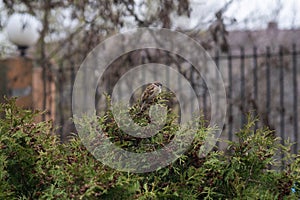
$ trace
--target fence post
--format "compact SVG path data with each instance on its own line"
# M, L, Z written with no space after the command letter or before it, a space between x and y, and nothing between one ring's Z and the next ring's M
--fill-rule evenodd
M284 119L285 115L284 102L284 74L283 57L283 51L281 46L280 45L279 54L279 71L280 69L279 75L280 93L280 134L281 138L286 138L285 137L285 128ZM282 144L284 144L284 139L282 140Z
M232 133L233 129L233 121L232 104L232 71L232 57L231 52L229 49L227 58L228 60L228 77L229 81L228 94L229 103L228 110L228 137L229 141L232 141L233 137Z
M59 124L60 125L59 132L59 133L62 138L63 131L63 127L65 122L64 117L65 119L64 112L63 99L64 95L63 91L64 81L64 72L63 68L60 62L59 66L58 73L57 81L58 79L58 85L57 83L58 89L58 96L59 94L58 106Z
M258 66L257 57L257 48L255 45L253 48L253 67L254 65L253 70L253 84L254 90L253 88L254 94L254 100L252 101L256 102L258 99L258 86L257 69L258 71L257 66ZM257 107L254 111L255 116L256 118L258 114ZM256 121L255 124L255 128L254 126L255 132L258 128L258 125Z
M298 147L298 141L299 143L298 136L298 90L297 75L298 77L297 68L297 55L296 44L293 44L292 58L293 68L293 101L294 119L294 123L293 121L294 127L294 132L295 142L296 142L294 146L294 153L297 153Z
M267 119L265 119L267 123L268 126L269 124L269 119L270 107L271 93L270 89L271 91L270 84L271 84L270 77L270 61L271 55L270 48L271 47L267 46L266 51L266 109L265 118Z
M244 49L242 46L240 49L240 69L241 83L240 87L241 107L241 128L246 122L245 113L245 108L244 104L245 100L245 56Z

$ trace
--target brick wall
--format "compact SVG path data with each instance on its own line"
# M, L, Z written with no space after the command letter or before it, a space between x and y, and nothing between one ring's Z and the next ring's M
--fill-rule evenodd
M17 97L17 105L25 108L43 110L44 89L43 84L42 73L42 69L39 67L34 67L33 60L29 58L19 57L14 58L9 58L0 60L0 101L3 101L3 96L12 97ZM46 112L46 119L48 120L52 119L53 121L55 117L55 86L54 82L47 81ZM42 120L40 118L36 120Z

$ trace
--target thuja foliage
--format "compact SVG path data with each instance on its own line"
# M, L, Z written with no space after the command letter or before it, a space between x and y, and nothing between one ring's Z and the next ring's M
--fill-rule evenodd
M300 180L300 157L290 153L290 144L283 146L273 132L266 128L255 130L253 128L255 121L249 118L248 123L241 131L236 134L238 140L234 142L229 141L227 151L215 150L205 157L198 157L199 148L203 145L204 139L210 129L205 127L203 121L199 119L200 127L195 132L195 137L193 143L184 155L170 165L152 172L136 174L117 171L106 166L94 158L82 144L78 137L72 138L68 143L62 144L55 135L51 122L35 122L34 117L40 113L22 109L16 106L14 99L0 105L0 199L296 199L300 198L299 186ZM104 133L108 137L120 147L129 151L140 152L151 151L162 147L173 139L175 132L179 129L176 115L169 111L165 126L154 138L137 140L133 137L125 135L114 120L110 110L103 116L96 119ZM143 124L149 120L145 114L141 114L141 116L134 118L135 122ZM130 110L131 116L139 110L134 105ZM83 124L90 121L82 119L79 123L85 128L90 127ZM280 159L284 154L284 160Z

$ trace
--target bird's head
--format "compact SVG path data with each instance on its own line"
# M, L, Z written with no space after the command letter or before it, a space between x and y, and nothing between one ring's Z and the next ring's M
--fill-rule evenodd
M153 83L155 85L159 87L162 87L162 84L159 82L157 81Z

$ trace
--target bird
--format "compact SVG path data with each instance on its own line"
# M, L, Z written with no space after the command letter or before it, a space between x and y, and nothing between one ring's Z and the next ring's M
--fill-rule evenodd
M162 85L161 83L156 81L156 82L151 83L146 87L141 96L140 103L141 101L141 112L144 111L147 106L150 105L162 90Z

